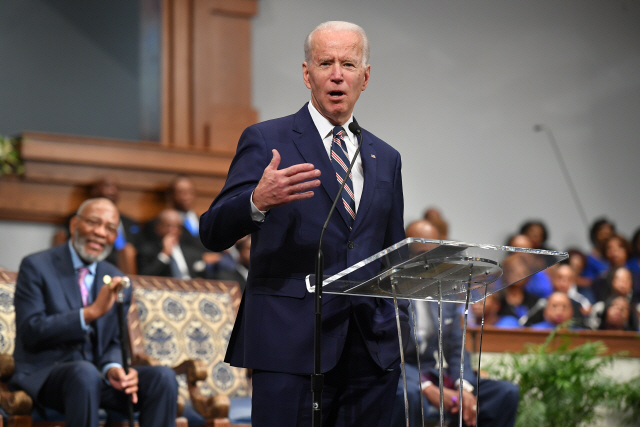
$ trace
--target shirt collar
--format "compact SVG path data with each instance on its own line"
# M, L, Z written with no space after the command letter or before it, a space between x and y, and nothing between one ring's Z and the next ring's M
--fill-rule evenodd
M308 108L312 119L320 135L323 140L331 133L333 132L334 125L330 123L328 119L321 114L310 101L308 104ZM348 138L348 142L353 143L354 139L354 135L349 128L349 124L353 121L353 115L351 115L347 122L341 127L343 127Z
M88 268L91 275L96 275L97 262L94 262L88 265L87 265L82 261L72 244L71 239L67 242L70 250L74 271L77 271L79 268L84 267Z

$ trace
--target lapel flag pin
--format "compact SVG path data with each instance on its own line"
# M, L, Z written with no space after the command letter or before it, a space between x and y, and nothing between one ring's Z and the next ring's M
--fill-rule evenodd
M375 154L371 154L371 157L375 159L376 158Z

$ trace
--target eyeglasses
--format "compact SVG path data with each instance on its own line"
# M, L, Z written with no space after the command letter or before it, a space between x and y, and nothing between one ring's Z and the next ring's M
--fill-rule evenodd
M95 217L87 217L80 215L76 215L80 218L91 228L95 228L99 227L104 226L108 233L113 236L117 236L118 232L118 225L112 223L104 222L100 219Z

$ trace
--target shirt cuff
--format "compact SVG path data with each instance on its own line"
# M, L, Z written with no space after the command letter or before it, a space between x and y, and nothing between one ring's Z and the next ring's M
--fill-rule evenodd
M84 308L79 309L80 319L81 326L84 331L87 331L89 328L85 321L84 316Z
M432 382L428 380L421 382L421 390L423 391L428 387L434 384L433 383L433 382Z
M251 209L251 216L253 221L261 223L265 221L267 211L262 211L258 209L255 205L253 201L253 193L252 191L250 199Z
M170 258L169 256L162 252L160 252L157 257L161 262L165 264L169 264L170 262Z
M471 383L466 380L463 379L462 382L462 388L467 391L471 393L473 393L475 389L473 385L471 385ZM459 388L460 381L458 378L455 383L456 388Z
M105 382L109 385L111 385L107 377L107 373L111 368L116 367L121 368L122 366L121 364L117 363L113 362L115 363L109 363L103 366L102 370L102 374Z

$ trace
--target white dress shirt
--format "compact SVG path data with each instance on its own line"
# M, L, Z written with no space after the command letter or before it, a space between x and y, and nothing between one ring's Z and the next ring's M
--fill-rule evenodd
M308 105L309 112L316 128L323 142L328 157L331 159L331 148L333 137L333 130L334 126L323 116L318 111L310 101ZM352 172L352 178L355 206L356 213L357 213L363 189L364 181L364 176L361 156L359 155L356 160ZM357 149L358 145L357 137L351 131L348 127L353 120L353 114L343 126L345 134L344 140L347 146L349 160L352 160L353 156ZM260 211L253 202L253 193L250 200L251 204L252 219L257 222L263 222L267 211Z

